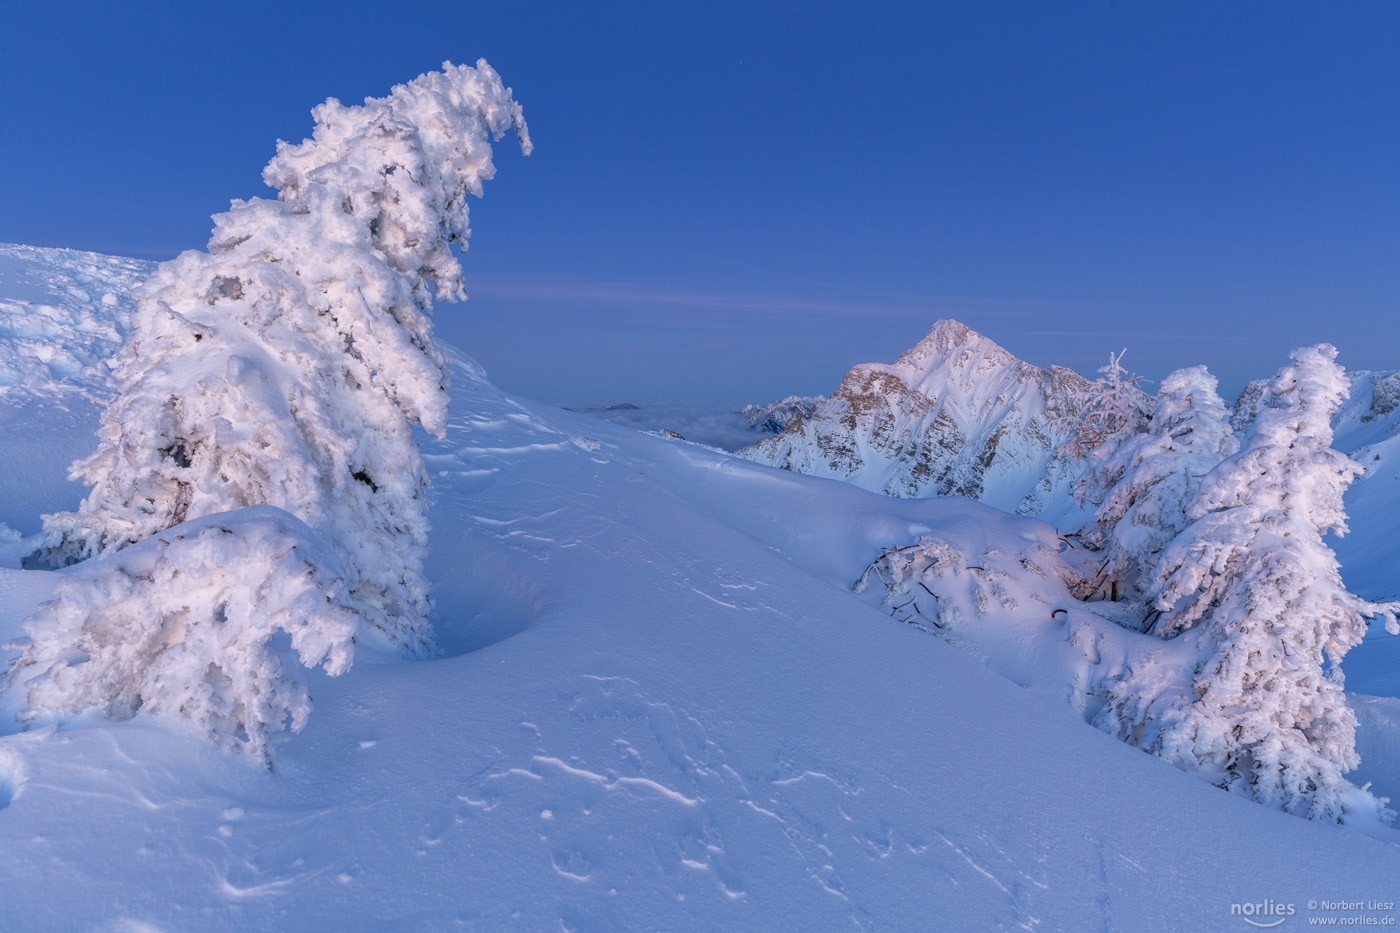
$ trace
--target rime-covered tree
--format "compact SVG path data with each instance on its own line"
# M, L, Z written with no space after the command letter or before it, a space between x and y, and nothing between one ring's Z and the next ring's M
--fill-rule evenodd
M423 561L426 548L426 479L412 431L414 423L439 436L446 427L446 371L430 320L433 300L464 298L461 268L451 247L466 248L469 197L494 175L491 141L514 129L526 154L532 149L521 109L496 73L482 60L475 68L449 64L356 107L329 100L314 109L315 135L299 144L280 143L263 176L278 198L240 201L216 217L207 252L189 251L166 263L139 289L134 333L116 358L117 395L103 415L97 452L74 466L74 475L93 488L77 512L50 516L45 527L49 552L59 562L110 553L189 519L261 503L281 508L303 520L336 548L346 570L353 604L372 627L408 654L431 652Z
M1122 350L1117 354L1109 353L1109 362L1098 370L1102 374L1099 379L1086 384L1076 391L1069 415L1054 426L1068 435L1056 453L1077 461L1103 459L1119 441L1144 430L1148 422L1152 406L1152 398L1136 385L1141 379L1123 368L1120 361L1127 350Z
M1111 687L1102 723L1185 769L1207 773L1214 782L1296 815L1338 821L1359 792L1342 777L1359 763L1354 745L1355 719L1346 702L1338 664L1345 653L1363 638L1367 615L1385 614L1393 632L1395 604L1373 604L1346 591L1337 561L1322 536L1346 531L1342 494L1362 467L1331 447L1331 419L1349 388L1330 344L1294 350L1292 364L1281 369L1270 385L1276 404L1261 411L1241 449L1206 476L1187 513L1192 522L1166 548L1159 572L1160 636L1188 639L1189 670L1167 671L1148 659Z
M1150 593L1160 556L1171 540L1187 525L1186 510L1205 475L1239 446L1228 424L1229 411L1217 393L1217 381L1202 365L1174 372L1161 382L1147 432L1128 436L1106 460L1089 466L1079 490L1081 500L1097 504L1094 520L1085 531L1086 541L1105 552L1096 590L1115 596L1143 597Z

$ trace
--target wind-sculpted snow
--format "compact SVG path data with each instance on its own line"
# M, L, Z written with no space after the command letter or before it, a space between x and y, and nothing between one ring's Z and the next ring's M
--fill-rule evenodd
M1048 495L1065 495L1068 489L1040 489L1065 431L1057 425L1076 403L1076 393L1087 381L1066 368L1043 370L1018 360L991 341L953 320L936 323L926 338L891 365L867 364L854 367L831 396L818 402L808 417L792 417L782 435L760 441L741 453L755 461L803 473L842 479L864 488L894 496L965 495L1008 510L1039 511Z
M0 394L18 391L40 396L95 390L100 397L107 393L107 377L103 363L119 346L129 331L132 308L131 289L148 275L154 263L78 251L0 244Z
M847 586L884 546L933 533L973 553L1055 540L1045 525L962 500L892 500L837 483L802 477L513 399L459 368L451 430L424 451L437 492L431 576L441 582L488 549L503 573L529 584L514 597L526 624L467 653L415 665L364 649L356 667L337 679L309 674L318 712L297 737L276 736L278 772L256 772L141 719L0 740L24 783L0 819L7 906L41 927L121 923L229 929L288 927L602 929L1177 929L1226 927L1231 903L1279 895L1305 902L1333 875L1364 891L1385 891L1400 867L1400 851L1354 832L1315 826L1230 797L1087 727L1059 696L1042 700L1032 642L1018 642L1031 691L850 594ZM470 588L444 591L434 620L446 639L477 625ZM1074 653L1073 626L1028 598L1018 609ZM39 853L60 854L70 869L59 881Z
M23 546L12 546L6 524L27 535L38 531L40 514L70 507L81 495L81 484L67 480L68 465L92 449L96 412L113 392L107 360L129 331L134 302L129 291L154 268L154 263L72 250L0 244L0 438L0 566L17 566Z

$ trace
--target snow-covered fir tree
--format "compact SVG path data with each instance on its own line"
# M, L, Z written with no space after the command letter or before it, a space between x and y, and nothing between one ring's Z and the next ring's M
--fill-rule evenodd
M1077 491L1081 501L1098 505L1093 520L1083 533L1087 543L1105 552L1093 586L1096 592L1112 597L1140 598L1149 595L1160 556L1170 541L1187 525L1186 510L1206 473L1239 448L1228 422L1230 413L1217 392L1217 381L1202 365L1173 372L1160 385L1147 432L1128 436L1103 462L1091 463Z
M1166 670L1162 658L1145 658L1110 688L1100 723L1186 769L1206 773L1215 783L1300 816L1336 822L1361 800L1380 806L1342 777L1359 763L1354 745L1356 721L1346 702L1338 662L1365 635L1367 615L1385 614L1393 632L1395 604L1373 604L1346 591L1325 533L1346 533L1343 492L1363 468L1331 446L1331 420L1349 388L1333 347L1326 344L1297 350L1270 384L1275 403L1261 410L1241 449L1206 476L1186 513L1191 522L1167 547L1159 571L1160 636L1184 639L1188 670Z
M263 176L278 198L238 201L217 217L207 252L189 251L162 265L139 290L134 332L115 360L118 394L103 415L98 450L73 470L92 490L77 512L47 517L46 538L51 558L59 562L107 554L190 519L261 503L287 510L330 541L344 564L353 604L372 628L410 655L431 653L427 588L422 569L427 540L426 479L412 431L415 423L439 437L446 427L446 372L429 317L434 299L463 299L462 271L451 246L467 247L468 201L494 173L491 141L514 129L526 154L532 149L521 109L494 70L482 60L475 67L447 65L356 107L331 99L314 109L315 135L299 144L280 143Z

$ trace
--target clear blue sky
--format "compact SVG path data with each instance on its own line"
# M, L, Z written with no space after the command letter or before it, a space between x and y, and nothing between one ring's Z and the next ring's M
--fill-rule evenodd
M1064 363L1090 375L1113 348L1128 347L1127 365L1153 379L1179 366L1206 362L1230 391L1280 365L1291 346L1331 340L1350 368L1400 368L1400 3L1250 3L577 3L72 3L7 3L0 15L0 241L66 246L161 259L206 243L210 216L233 198L266 194L258 178L279 137L298 141L310 132L309 108L330 95L355 102L450 60L489 59L523 102L537 148L530 160L499 147L498 175L474 209L467 306L441 306L438 323L506 388L537 397L767 397L828 392L851 363L892 359L940 317L957 317L1035 364Z

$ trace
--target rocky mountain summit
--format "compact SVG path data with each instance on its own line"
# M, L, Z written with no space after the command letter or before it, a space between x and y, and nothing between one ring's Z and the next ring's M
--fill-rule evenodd
M749 459L797 472L845 480L863 488L899 497L963 495L1009 511L1039 511L1047 474L1063 436L1062 420L1070 413L1087 380L1071 370L1056 366L1047 370L1023 362L986 337L953 320L938 320L925 338L891 364L855 365L829 397L815 403L809 415L792 417L781 435L764 439L739 453Z

